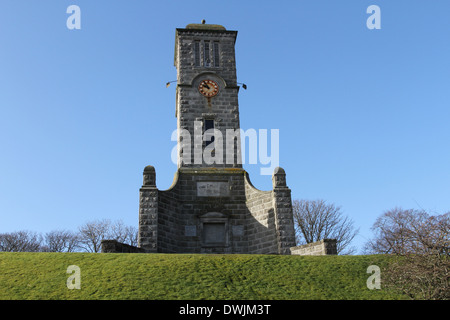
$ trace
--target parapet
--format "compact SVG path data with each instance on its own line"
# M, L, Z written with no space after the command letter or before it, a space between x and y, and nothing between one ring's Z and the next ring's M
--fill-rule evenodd
M337 239L323 239L316 242L310 243L303 245L290 248L291 252L291 255L337 255L337 245L336 247Z

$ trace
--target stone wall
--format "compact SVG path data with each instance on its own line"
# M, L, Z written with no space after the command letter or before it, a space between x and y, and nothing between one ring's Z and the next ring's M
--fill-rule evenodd
M240 127L239 118L238 95L239 87L230 87L219 75L206 72L198 75L193 81L192 85L186 85L178 84L177 91L177 128L182 129L187 131L178 130L178 139L180 148L178 150L178 167L191 167L242 168L242 162L238 154L239 150L238 145L239 139L234 138L233 155L228 155L230 159L227 159L227 130L234 130L238 136ZM202 126L205 119L214 120L214 129L221 132L222 139L220 141L218 136L215 136L214 144L223 151L221 154L218 152L212 156L216 161L213 163L208 163L204 161L203 152L206 145L202 138L203 130ZM197 88L200 82L205 79L215 80L220 88L219 93L213 98L206 98L200 95ZM189 132L189 140L184 136L184 132Z
M337 255L336 239L323 239L316 242L290 248L291 254L294 255Z
M122 243L119 242L115 240L105 240L101 241L101 252L104 253L143 253L146 251L141 248Z
M177 28L176 32L174 64L178 71L178 84L191 84L194 78L200 73L206 71L213 71L219 75L231 86L237 86L236 81L237 77L236 73L235 44L237 35L237 31L221 30L194 30ZM206 67L194 65L194 47L193 49L194 40L205 39L212 43L216 41L220 41L220 63L219 67Z
M277 235L278 253L281 254L290 254L290 248L295 242L295 233L292 204L291 191L287 186L286 181L286 174L283 168L276 167L272 176L273 190L273 203L275 214L276 231Z
M158 190L156 187L156 180L155 169L151 166L144 167L143 180L143 185L140 190L139 203L139 247L145 248L146 252L157 252L158 230L158 220L159 211Z
M180 253L244 253L271 254L290 254L289 248L295 245L295 239L292 214L292 205L289 188L279 184L272 191L261 191L252 186L248 178L248 174L242 169L231 168L223 169L197 169L183 168L178 170L174 183L168 190L158 190L150 184L155 180L151 176L143 179L149 182L140 189L140 209L139 246L149 252ZM155 173L147 166L143 176Z
M190 133L190 139L186 139L182 130L178 130L178 167L201 168L209 167L214 168L242 168L242 161L238 155L240 138L235 138L233 147L234 155L226 154L226 142L227 130L238 131L240 127L238 99L239 86L237 85L235 51L236 31L218 30L177 29L176 33L175 64L177 71L176 112L177 122L177 128L185 130ZM194 43L200 40L212 43L218 41L220 48L220 63L218 67L194 66ZM202 138L203 131L202 126L204 120L214 120L214 129L220 131L223 138L221 142L216 135L214 144L224 152L217 152L212 157L217 161L213 163L205 162L201 154L206 146ZM205 97L198 92L198 87L201 81L206 79L213 80L219 85L219 93L212 98Z
M251 183L247 174L246 176L245 185L246 203L250 216L247 220L247 227L248 247L249 253L262 254L278 254L278 248L275 221L275 213L273 203L273 191L262 191L255 188Z

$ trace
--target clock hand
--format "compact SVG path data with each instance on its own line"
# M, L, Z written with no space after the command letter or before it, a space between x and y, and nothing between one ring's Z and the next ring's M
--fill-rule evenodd
M210 87L208 85L204 84L203 83L203 87L208 88L206 89L210 89Z

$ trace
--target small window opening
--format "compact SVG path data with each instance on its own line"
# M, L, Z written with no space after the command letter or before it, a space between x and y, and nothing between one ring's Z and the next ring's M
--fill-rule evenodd
M214 120L212 119L205 119L204 122L204 135L206 131L210 129L214 129ZM212 143L214 142L214 134L212 133L208 133L208 134L206 137L205 146L207 146Z
M195 66L199 67L200 65L200 41L195 41L194 44L194 62Z
M211 66L210 49L210 43L209 41L205 41L204 44L204 65L205 67L209 67Z
M218 42L214 42L213 48L214 60L214 67L219 67L220 65L220 57L219 48L219 44Z

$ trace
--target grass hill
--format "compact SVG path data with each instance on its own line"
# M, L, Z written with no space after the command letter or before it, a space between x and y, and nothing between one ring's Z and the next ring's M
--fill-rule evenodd
M382 269L389 261L389 257L380 255L360 256L287 256L265 255L207 255L185 254L104 254L82 253L0 253L0 299L79 300L129 299L138 300L195 300L199 299L214 300L278 300L331 299L362 300L402 299L403 297L383 288L379 290L369 290L366 285L367 278L371 275L365 272L370 265L377 265ZM71 265L79 266L81 273L81 289L68 290L66 283L69 276L66 269Z

